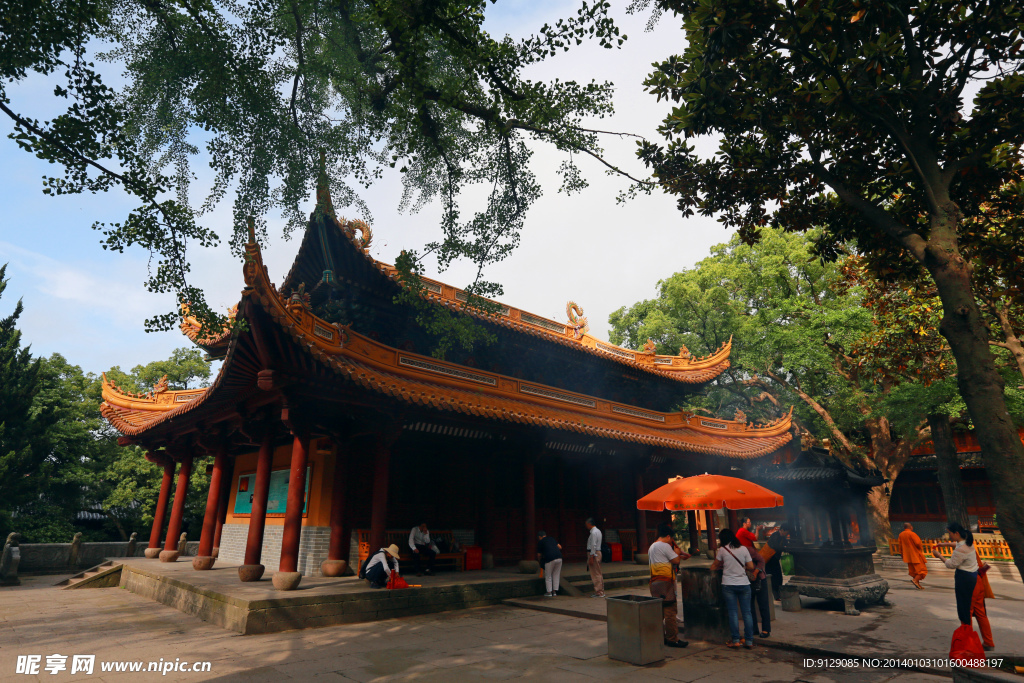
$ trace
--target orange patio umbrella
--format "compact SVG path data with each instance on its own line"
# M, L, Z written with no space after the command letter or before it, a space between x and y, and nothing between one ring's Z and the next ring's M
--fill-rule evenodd
M648 511L716 510L723 508L734 510L777 507L782 506L784 501L782 496L748 480L727 476L704 474L686 478L680 477L660 487L637 501L637 509Z

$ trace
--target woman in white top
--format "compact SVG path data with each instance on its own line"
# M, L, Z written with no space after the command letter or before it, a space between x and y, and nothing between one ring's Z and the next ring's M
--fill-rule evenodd
M971 625L972 621L971 612L972 598L977 578L978 567L976 552L973 546L973 534L956 522L946 525L951 540L957 542L951 557L947 560L943 560L937 548L933 548L933 555L938 559L942 560L947 567L956 570L954 574L954 585L958 617L962 625Z
M753 621L751 611L751 584L746 572L754 570L754 564L748 550L740 544L731 529L721 529L719 536L721 543L711 568L712 571L722 570L722 591L727 607L731 636L731 641L725 644L730 647L740 647L739 622L738 611L742 613L744 625L744 636L743 647L750 649L754 648L753 633Z

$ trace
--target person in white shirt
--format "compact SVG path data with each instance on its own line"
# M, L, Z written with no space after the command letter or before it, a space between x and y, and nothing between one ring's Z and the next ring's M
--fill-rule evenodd
M602 547L603 537L602 533L596 526L593 518L586 519L586 527L589 532L587 543L587 552L588 556L587 563L590 576L594 585L595 593L590 597L605 597L603 576L601 566Z
M369 581L372 588L383 588L386 584L392 573L399 573L399 550L397 545L392 544L388 547L379 549L368 562L364 571L365 578Z
M662 598L663 614L663 626L664 642L666 646L676 648L685 648L689 642L679 640L678 635L676 583L675 569L682 560L689 559L689 555L680 551L674 540L672 525L663 522L658 528L659 537L648 549L650 576L650 590L651 596Z
M427 566L425 573L432 576L434 560L439 551L438 547L431 540L427 524L424 522L413 528L412 529L409 536L409 546L413 554L415 569L417 575L422 576L424 572L422 568L422 559L426 558Z
M946 560L942 558L937 548L933 548L933 556L943 561L946 567L956 570L954 574L954 588L958 617L961 623L970 626L972 622L972 600L974 589L978 579L978 570L977 555L973 545L973 534L958 523L953 522L947 525L950 538L956 545L950 558Z
M712 571L722 570L722 591L727 607L731 636L731 640L725 645L736 648L741 646L739 631L739 618L737 604L742 615L744 624L744 639L741 645L748 649L754 648L753 633L753 621L751 611L751 585L746 571L753 571L755 566L747 549L739 543L734 533L729 529L721 529L719 536L721 543L711 568Z

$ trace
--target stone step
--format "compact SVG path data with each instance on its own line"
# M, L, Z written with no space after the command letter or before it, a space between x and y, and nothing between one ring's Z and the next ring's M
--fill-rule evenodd
M613 578L605 578L604 585L606 591L609 590L642 586L646 586L650 581L646 574L642 576L633 576ZM588 594L594 592L594 585L589 579L584 582L572 582L572 585L583 593Z
M118 584L122 567L120 562L108 561L73 576L57 584L61 589L113 587Z

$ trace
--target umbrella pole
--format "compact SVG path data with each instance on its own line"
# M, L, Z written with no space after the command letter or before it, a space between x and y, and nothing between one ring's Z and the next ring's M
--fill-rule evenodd
M705 515L708 531L708 545L709 549L713 554L717 549L717 543L714 519L715 513L710 510L705 511Z
M686 512L687 515L690 547L688 551L689 554L694 555L700 553L700 545L699 530L697 527L697 513L693 509Z

